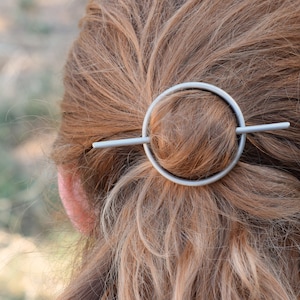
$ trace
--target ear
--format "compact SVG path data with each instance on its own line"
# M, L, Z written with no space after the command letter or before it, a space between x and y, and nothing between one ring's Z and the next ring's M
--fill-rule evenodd
M95 214L91 209L86 195L83 189L79 176L74 172L67 170L63 167L58 167L58 184L59 194L64 207L66 212L74 226L78 230L83 234L87 234L91 231L94 226L95 220Z

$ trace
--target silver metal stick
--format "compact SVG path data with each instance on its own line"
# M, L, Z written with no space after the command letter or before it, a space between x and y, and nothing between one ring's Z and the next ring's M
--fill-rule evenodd
M266 124L250 126L241 127L237 127L236 130L236 134L240 134L257 132L268 131L284 129L286 129L290 127L290 123L288 122L282 122L278 123Z

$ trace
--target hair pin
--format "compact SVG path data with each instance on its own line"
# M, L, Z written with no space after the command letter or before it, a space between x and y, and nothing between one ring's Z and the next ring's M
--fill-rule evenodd
M99 149L104 148L117 147L135 145L147 143L150 143L150 137L138 137L136 138L121 139L105 141L95 142L92 144L94 149L95 148ZM236 133L237 135L249 133L268 131L280 130L289 128L291 123L287 122L278 122L280 123L275 123L258 125L241 127L237 127L236 129Z
M230 172L240 159L245 146L246 138L246 134L249 133L286 129L290 127L290 122L283 122L250 126L246 126L242 112L238 105L232 97L223 90L211 84L200 82L186 82L174 86L166 90L157 97L150 105L145 115L142 128L142 137L105 141L95 142L92 144L93 148L103 148L127 146L134 145L143 144L144 149L147 156L155 169L163 176L175 183L188 186L203 186L214 182L220 179ZM213 93L229 104L236 116L238 124L236 130L236 134L240 136L238 149L236 155L231 163L223 170L218 173L204 179L196 180L190 180L177 177L161 167L153 156L148 144L150 143L150 137L147 136L148 127L151 114L156 104L168 95L180 90L184 90L187 89L198 89L208 91Z

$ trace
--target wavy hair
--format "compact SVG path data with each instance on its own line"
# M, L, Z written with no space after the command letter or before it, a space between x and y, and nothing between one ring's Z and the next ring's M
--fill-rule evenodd
M61 126L52 153L56 164L71 166L79 175L96 220L81 259L80 265L60 299L117 299L121 300L138 299L203 299L262 299L277 300L300 299L300 14L300 0L188 0L184 1L156 0L148 1L126 0L91 0L87 6L86 14L80 23L81 31L70 52L65 68L65 93L61 104L62 114ZM235 99L243 112L247 125L287 121L292 125L286 130L248 134L245 150L238 164L227 176L212 184L201 187L189 187L177 185L160 176L147 159L141 145L98 150L92 149L91 144L96 141L139 136L146 110L155 97L167 88L186 81L201 81L213 84L223 89ZM214 174L227 166L236 151L238 140L235 134L236 121L232 112L225 103L216 96L204 91L188 90L169 95L155 110L150 121L151 148L159 163L170 172L183 178L198 179Z

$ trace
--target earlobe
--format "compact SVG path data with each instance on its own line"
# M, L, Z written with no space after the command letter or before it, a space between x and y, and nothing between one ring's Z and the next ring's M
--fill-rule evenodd
M87 197L83 189L79 176L71 172L66 170L62 167L58 167L58 184L59 194L64 207L66 212L74 226L77 230L84 234L89 234L94 226L95 216L89 205Z

